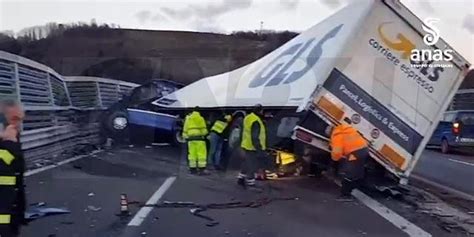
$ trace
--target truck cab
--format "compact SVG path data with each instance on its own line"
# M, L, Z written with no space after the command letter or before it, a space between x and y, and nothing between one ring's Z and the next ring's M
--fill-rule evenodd
M434 132L428 144L430 146L440 147L442 153L448 153L456 149L463 149L470 148L474 147L474 110L458 110L456 111L449 111L445 112L442 118Z

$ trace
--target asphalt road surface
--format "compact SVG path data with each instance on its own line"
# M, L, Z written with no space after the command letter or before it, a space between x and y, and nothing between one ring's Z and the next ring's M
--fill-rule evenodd
M34 221L22 230L22 236L29 237L124 237L157 236L177 237L188 236L234 236L297 237L329 236L333 237L358 236L408 236L406 225L387 210L381 209L382 205L375 204L369 205L358 201L350 202L341 202L336 200L339 189L332 181L326 179L290 178L263 183L260 190L245 190L235 184L235 171L205 176L194 176L188 174L179 150L171 147L131 148L127 147L103 152L27 177L28 203L44 202L50 207L64 207L70 209L72 214L45 217ZM148 208L130 204L131 215L127 217L118 217L121 193L127 194L130 202L134 201L155 203L160 200L194 202L202 204L258 200L264 198L296 197L299 199L270 202L260 207L211 210L204 213L220 223L212 227L207 226L209 221L192 215L189 208ZM411 216L404 216L407 221L411 221L434 236L458 236L442 231L431 217L418 214ZM412 211L404 211L410 215ZM384 201L390 200L383 197Z
M474 196L474 186L473 182L474 178L474 155L466 153L444 154L437 150L426 150L415 168L414 173L415 174L429 180L465 193Z

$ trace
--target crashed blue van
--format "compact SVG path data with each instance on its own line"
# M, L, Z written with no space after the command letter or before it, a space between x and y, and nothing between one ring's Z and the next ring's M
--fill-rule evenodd
M183 85L172 81L160 79L153 79L150 82L135 88L128 94L124 95L120 101L109 107L101 121L104 135L118 141L122 141L129 140L133 143L143 141L166 141L179 142L181 138L180 126L181 120L177 112L171 111L157 111L157 107L152 105L151 102L176 91L183 87Z

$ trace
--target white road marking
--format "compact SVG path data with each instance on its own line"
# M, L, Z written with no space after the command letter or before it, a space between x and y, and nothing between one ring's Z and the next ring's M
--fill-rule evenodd
M25 176L29 176L43 172L60 166L66 164L95 154L101 151L99 149L98 151L94 151L89 154L85 155L82 155L74 157L58 162L58 163L46 166L36 169L30 170L26 172L25 171Z
M352 195L358 200L366 206L378 214L401 230L406 233L411 237L431 237L432 235L404 218L382 204L373 199L361 191L357 189L352 191ZM342 185L340 181L337 180L332 176L325 174L324 176L330 180L334 181L338 186Z
M176 179L176 177L170 177L165 180L165 181L160 187L150 198L146 203L146 205L153 205L158 203L158 202L167 191L172 185ZM142 207L135 215L132 220L128 223L128 226L140 226L142 223L153 209L153 207Z
M432 235L415 225L385 206L358 190L353 190L352 195L365 205L381 216L401 230L406 233L411 237L431 237Z
M474 163L471 163L467 162L454 159L450 159L452 158L448 159L453 162L454 162L470 166L473 166L474 168Z

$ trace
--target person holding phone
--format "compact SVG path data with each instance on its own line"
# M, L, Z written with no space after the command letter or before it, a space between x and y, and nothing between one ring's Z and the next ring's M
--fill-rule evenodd
M0 223L0 237L12 237L19 236L20 226L25 223L24 214L26 206L26 202L24 186L24 181L25 163L21 148L21 144L19 140L22 120L23 122L24 113L20 104L15 101L0 101L0 134Z

